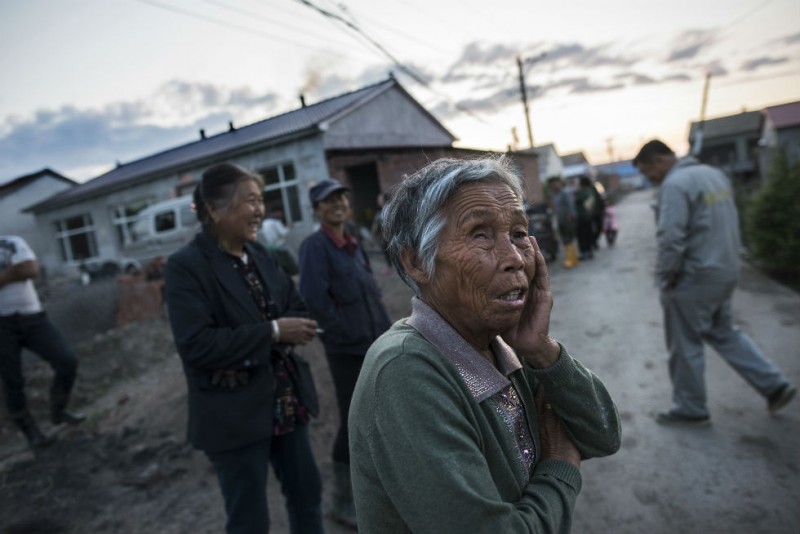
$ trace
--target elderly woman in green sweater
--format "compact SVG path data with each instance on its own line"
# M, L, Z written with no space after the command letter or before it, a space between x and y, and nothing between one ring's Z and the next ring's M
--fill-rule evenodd
M359 531L366 534L427 533L435 534L569 533L574 502L581 488L580 461L617 452L620 444L620 423L616 407L602 382L548 335L552 301L545 261L534 238L528 236L521 181L505 157L475 160L439 159L406 179L395 190L384 221L384 233L392 263L403 280L415 291L411 316L398 322L371 346L359 377L350 412L351 469Z

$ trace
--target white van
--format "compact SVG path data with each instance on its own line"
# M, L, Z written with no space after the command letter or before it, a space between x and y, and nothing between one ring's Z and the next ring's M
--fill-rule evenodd
M191 240L200 228L200 224L197 220L193 205L192 194L160 202L147 207L139 213L131 229L132 241L123 248L123 255L139 261L142 266L146 266L151 260L159 256L166 257Z

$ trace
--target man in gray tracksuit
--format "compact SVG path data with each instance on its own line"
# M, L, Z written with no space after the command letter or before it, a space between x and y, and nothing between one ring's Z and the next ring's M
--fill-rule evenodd
M738 281L740 266L740 249L739 222L731 185L727 177L717 169L700 163L693 157L677 158L673 151L661 141L653 140L643 146L633 163L654 185L659 185L657 229L658 253L657 274L661 291L660 298L664 313L666 343L669 353L669 369L673 387L671 411L657 414L658 423L703 426L710 424L704 377L704 341L709 343L736 372L767 399L769 412L774 412L787 404L795 394L796 390L773 363L764 356L748 335L733 326L731 303L733 293Z

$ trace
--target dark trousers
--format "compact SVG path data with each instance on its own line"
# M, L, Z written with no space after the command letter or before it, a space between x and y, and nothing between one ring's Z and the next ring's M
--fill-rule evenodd
M61 333L52 323L44 311L35 314L25 315L16 314L9 316L0 316L0 375L4 385L7 409L12 418L27 411L27 403L24 388L25 382L22 370L22 351L24 347L35 353L49 364L54 371L53 390L62 395L68 395L75 381L78 362L68 343Z
M333 461L339 463L350 464L348 429L348 414L355 387L364 359L364 355L345 354L333 352L326 350L326 354L334 385L336 394L340 420L339 427L333 446Z
M227 515L226 534L264 534L269 532L269 514L267 500L267 483L268 469L271 464L280 483L285 500L291 534L320 534L324 532L321 504L322 483L320 474L311 449L307 426L303 426L293 432L255 443L242 448L229 451L206 453L215 470L224 500Z
M592 252L594 240L593 226L591 219L579 220L577 224L577 232L578 246L581 254L588 254Z

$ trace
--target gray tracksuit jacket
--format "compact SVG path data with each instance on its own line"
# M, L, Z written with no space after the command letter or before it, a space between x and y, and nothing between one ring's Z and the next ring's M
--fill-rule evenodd
M698 162L694 157L683 157L671 168L661 186L659 194L659 212L657 226L658 253L657 274L663 285L672 274L678 274L683 278L712 278L719 281L737 280L740 266L740 246L739 221L732 187L726 175L719 170Z

